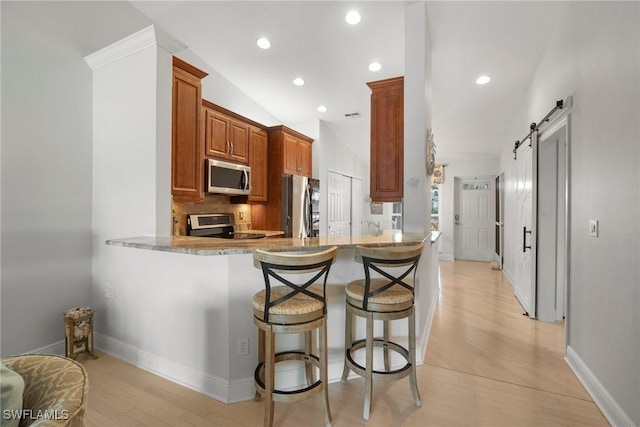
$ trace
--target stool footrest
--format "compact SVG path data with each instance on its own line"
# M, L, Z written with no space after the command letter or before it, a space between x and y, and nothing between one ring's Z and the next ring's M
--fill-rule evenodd
M386 341L381 338L374 338L373 343L374 347L388 348L390 350L394 351L404 357L407 362L403 367L394 370L384 371L373 370L373 379L381 381L394 381L408 376L411 372L412 365L409 361L409 353L406 348L392 341ZM345 350L346 361L350 369L360 376L364 377L366 372L366 368L358 363L353 358L353 352L366 347L366 338L353 342L351 347Z
M289 402L305 399L321 391L322 380L319 380L314 383L303 388L292 390L281 390L273 388L273 400ZM275 363L284 361L297 360L303 361L311 364L319 368L320 364L318 356L311 354L307 355L304 351L287 351L275 354ZM264 395L265 388L264 379L264 363L259 363L255 370L254 379L256 388L261 395ZM294 395L300 395L296 399Z

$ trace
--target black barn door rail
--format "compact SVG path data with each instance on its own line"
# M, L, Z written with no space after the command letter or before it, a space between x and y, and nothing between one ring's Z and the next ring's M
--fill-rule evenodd
M514 147L513 151L514 155L514 160L517 159L517 149L528 139L530 139L532 134L540 128L544 123L548 121L555 112L564 108L564 100L557 100L554 108L537 124L534 122L530 124L530 130L528 134L521 140L517 140ZM528 145L531 147L531 140Z

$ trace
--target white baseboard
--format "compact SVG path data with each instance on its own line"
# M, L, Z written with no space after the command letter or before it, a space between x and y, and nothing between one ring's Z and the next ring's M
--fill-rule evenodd
M95 339L95 348L100 351L113 356L142 369L225 403L233 403L253 399L255 392L254 380L253 376L230 382L224 380L142 350L100 333L94 333ZM304 368L284 369L277 373L276 380L280 387L284 389L298 387L304 379ZM340 381L344 364L343 360L338 360L328 363L329 383ZM352 372L350 378L356 376Z
M568 364L593 400L610 424L617 427L637 427L629 417L622 409L585 363L573 349L568 345L565 359Z
M454 256L453 254L441 253L439 255L439 260L451 261L455 261Z
M25 354L51 354L55 355L64 356L65 354L65 340L61 340L54 343L26 352Z
M94 345L96 349L125 361L135 366L176 383L204 394L225 403L231 403L231 392L236 393L240 390L244 390L244 384L230 384L226 381L197 370L142 350L100 333L94 333L95 341ZM250 386L253 387L253 381Z

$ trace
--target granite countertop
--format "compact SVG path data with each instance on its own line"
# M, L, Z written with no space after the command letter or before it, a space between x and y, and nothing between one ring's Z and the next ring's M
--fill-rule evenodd
M107 245L204 256L252 253L255 248L286 251L295 250L310 250L326 248L333 246L341 248L352 248L361 244L387 246L409 244L427 241L435 242L433 233L404 233L392 230L386 230L380 235L371 235L331 238L326 237L301 239L295 238L283 238L232 240L228 239L182 236L143 236L106 240ZM263 233L269 236L276 236L284 233L261 230L252 230L256 233Z
M272 237L282 235L284 234L284 231L266 230L265 230L243 229L245 230L238 231L245 234L263 234L267 237Z

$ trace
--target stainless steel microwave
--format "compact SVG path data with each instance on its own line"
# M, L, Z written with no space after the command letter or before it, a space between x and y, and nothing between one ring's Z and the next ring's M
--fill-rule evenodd
M206 159L206 189L208 193L235 195L250 195L250 182L251 170L249 166L242 165L211 159Z

